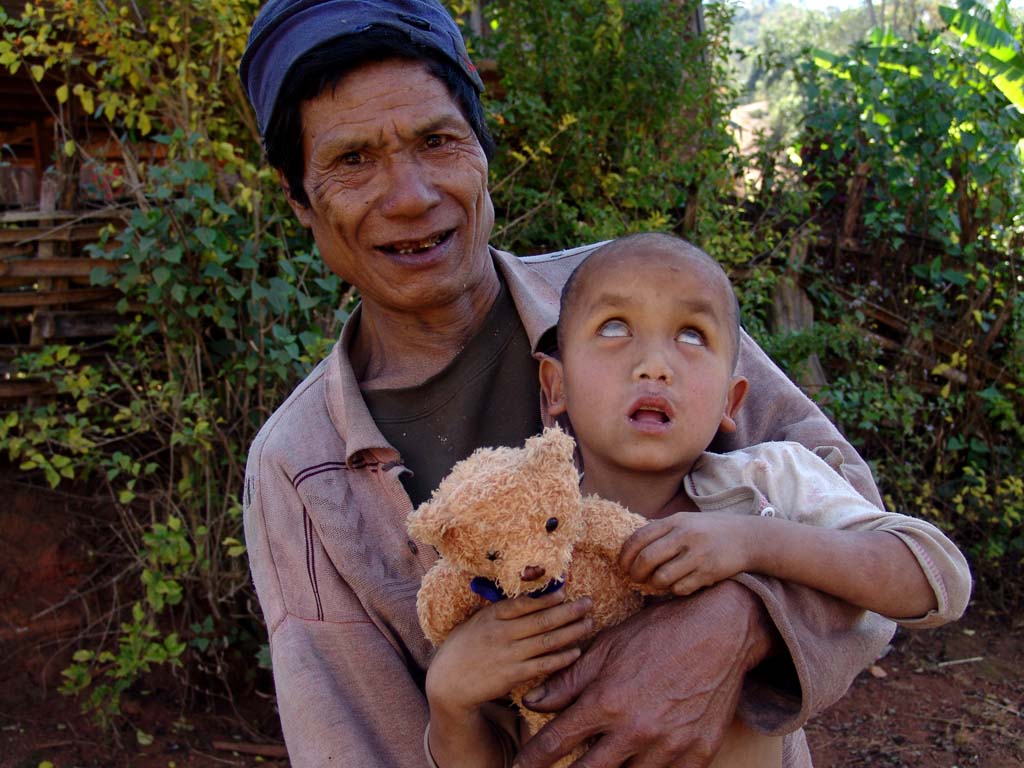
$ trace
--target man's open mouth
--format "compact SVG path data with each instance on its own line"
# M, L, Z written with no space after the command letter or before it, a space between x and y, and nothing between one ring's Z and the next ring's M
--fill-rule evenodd
M446 230L425 238L417 240L396 241L382 246L377 246L379 250L400 255L412 255L430 250L448 239L452 234L454 230Z

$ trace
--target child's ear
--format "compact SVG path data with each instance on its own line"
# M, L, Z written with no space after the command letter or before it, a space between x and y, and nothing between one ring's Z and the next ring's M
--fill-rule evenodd
M303 205L292 197L291 187L283 172L279 169L277 172L279 182L283 190L288 203L296 217L304 227L308 228L312 225L311 208Z
M561 361L547 355L542 355L540 361L539 374L541 389L546 402L549 416L556 417L566 412L563 367Z
M740 409L749 389L749 381L741 376L737 376L730 383L720 424L719 431L730 433L736 430L735 416Z

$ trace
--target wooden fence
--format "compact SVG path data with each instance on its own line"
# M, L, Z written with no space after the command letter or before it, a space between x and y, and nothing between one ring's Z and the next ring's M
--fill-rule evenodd
M43 183L39 210L16 210L0 212L0 407L7 409L13 400L37 399L51 394L51 388L44 382L27 378L16 362L17 356L48 344L87 342L87 354L102 360L104 343L113 336L118 317L115 307L121 295L115 288L91 286L90 275L94 268L110 269L115 263L108 259L92 257L85 247L98 241L102 227L118 226L126 214L116 209L85 211L55 211L53 189Z

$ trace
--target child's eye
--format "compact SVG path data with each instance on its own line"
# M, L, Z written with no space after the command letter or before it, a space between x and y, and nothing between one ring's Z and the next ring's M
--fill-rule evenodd
M627 324L620 320L613 319L606 322L598 329L598 336L615 338L622 337L626 337L630 335L630 330Z
M704 346L706 342L702 334L698 331L692 328L687 328L680 331L676 338L678 342L691 345L700 346Z

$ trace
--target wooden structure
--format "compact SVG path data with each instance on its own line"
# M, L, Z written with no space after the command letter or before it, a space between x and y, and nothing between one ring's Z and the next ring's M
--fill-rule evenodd
M102 343L112 337L118 317L114 306L121 296L115 289L90 286L90 273L95 267L111 267L110 260L91 258L84 248L98 239L101 227L122 219L109 193L96 195L97 180L91 168L86 169L84 185L76 160L56 154L57 117L60 111L55 92L60 82L48 75L37 83L24 67L13 75L0 66L0 288L0 410L6 410L17 400L36 397L49 391L43 382L27 380L14 362L20 354L53 343L86 341ZM80 141L91 133L105 135L107 130L95 131L85 115L77 115L74 131ZM14 19L21 15L24 5L16 0L0 0L5 11ZM81 200L105 208L93 210L74 210Z
M84 248L98 239L101 228L122 219L118 211L71 212L56 210L52 203L56 187L44 178L40 205L37 210L17 210L0 212L0 409L13 398L19 400L48 394L50 389L44 382L28 380L15 364L19 355L47 344L87 341L104 342L113 336L118 318L115 306L121 295L115 288L90 286L90 273L96 268L110 269L114 263L108 259L91 257Z

